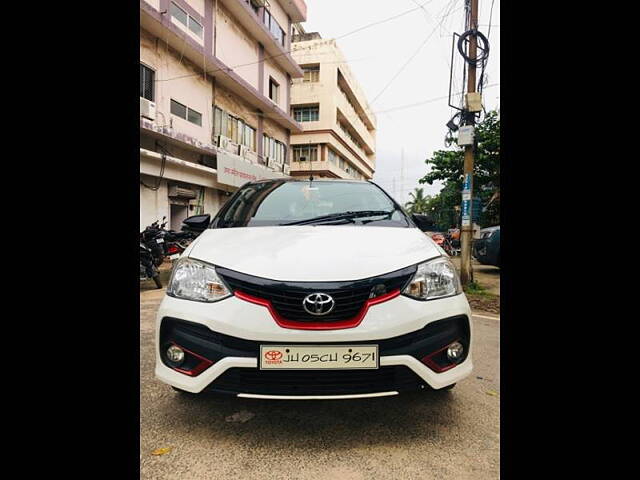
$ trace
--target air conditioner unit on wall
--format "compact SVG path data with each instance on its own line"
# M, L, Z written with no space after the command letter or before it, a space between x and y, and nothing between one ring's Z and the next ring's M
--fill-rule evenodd
M215 142L217 146L223 149L227 149L231 140L227 137L222 135L218 135L215 139Z
M155 122L156 114L156 104L146 98L140 97L140 115Z
M196 198L196 192L190 189L177 186L178 185L173 185L169 187L168 194L169 197L178 197L187 198L191 199Z

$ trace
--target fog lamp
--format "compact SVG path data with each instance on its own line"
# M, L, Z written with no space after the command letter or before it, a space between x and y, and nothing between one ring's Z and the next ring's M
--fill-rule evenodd
M447 358L452 362L456 363L461 359L464 352L464 348L462 344L456 341L450 345L447 349L446 354L447 352Z
M171 345L166 351L167 357L171 362L180 365L184 360L184 351L179 347L175 345Z

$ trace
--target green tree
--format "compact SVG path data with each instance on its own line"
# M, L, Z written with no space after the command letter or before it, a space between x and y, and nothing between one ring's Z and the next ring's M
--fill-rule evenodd
M486 212L481 213L480 222L482 226L499 224L499 200L496 203L495 196L499 199L500 179L500 120L498 111L490 111L482 122L476 126L476 135L477 143L474 164L474 197L479 197L483 206L487 205L492 198L494 198ZM438 180L444 183L443 191L436 196L435 205L439 206L444 212L439 216L452 218L451 212L456 205L460 205L463 176L463 161L464 153L460 148L455 150L441 150L433 152L432 157L425 160L431 171L418 181L422 184L427 183L431 185Z
M405 207L409 213L423 213L427 212L427 209L429 198L427 195L425 198L423 188L415 188L415 191L409 193L411 200L405 203Z

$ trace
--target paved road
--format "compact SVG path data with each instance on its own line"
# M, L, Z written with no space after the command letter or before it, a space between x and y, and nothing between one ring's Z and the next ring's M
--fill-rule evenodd
M474 373L449 392L426 392L382 398L344 401L269 401L208 396L185 399L154 378L153 331L154 316L165 290L145 289L141 290L141 355L140 364L141 386L141 478L146 479L341 479L450 479L499 479L499 408L500 404L499 347L499 319L474 317ZM172 448L168 453L155 457L151 452L164 447Z
M477 260L473 260L473 272L475 281L488 291L487 293L500 296L500 268L493 266L480 264ZM460 270L460 256L452 257L452 261L458 270Z

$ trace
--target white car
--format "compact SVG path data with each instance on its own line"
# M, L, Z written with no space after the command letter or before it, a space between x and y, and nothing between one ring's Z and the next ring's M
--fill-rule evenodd
M383 189L371 182L335 180L279 179L250 182L239 189L219 211L209 227L191 244L176 263L156 319L156 377L183 393L215 392L253 398L286 399L335 399L386 396L401 392L428 389L448 389L471 373L471 312L457 274L447 256L416 225L423 221L420 216L409 216Z

